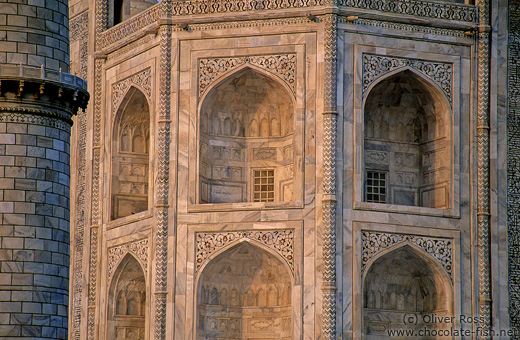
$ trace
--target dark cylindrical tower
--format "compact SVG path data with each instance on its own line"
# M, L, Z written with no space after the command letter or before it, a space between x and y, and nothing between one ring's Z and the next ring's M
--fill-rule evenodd
M80 108L84 108L88 99L85 81L67 73L69 59L68 26L68 8L66 0L9 0L0 4L0 24L5 29L0 32L0 337L52 339L67 339L67 327L69 264L69 218L70 138L71 118Z

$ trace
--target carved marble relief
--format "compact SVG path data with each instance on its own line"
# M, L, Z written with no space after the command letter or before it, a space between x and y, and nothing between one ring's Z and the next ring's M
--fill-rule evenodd
M421 73L433 81L442 89L444 93L451 102L452 96L452 89L453 67L452 63L446 63L427 61L415 59L393 57L387 56L382 56L367 54L363 54L363 93L365 93L367 88L376 80L385 74L398 69L409 67Z
M215 232L196 233L196 270L198 271L214 253L225 247L234 243L238 243L242 240L250 240L261 243L274 251L284 258L291 270L294 270L294 232L291 228L287 230L270 230Z
M292 339L292 288L290 274L285 265L277 258L271 254L251 244L244 242L232 247L212 260L204 269L200 277L198 285L197 306L198 321L197 328L197 339Z
M151 70L152 69L148 68L132 76L121 81L117 82L112 85L112 112L115 116L116 111L127 92L130 87L134 86L140 89L149 99L151 96Z
M292 152L294 140L294 98L280 83L254 70L246 68L237 72L215 87L206 96L200 112L200 161L199 171L201 203L226 203L256 201L258 196L254 188L255 182L254 173L258 170L273 171L273 177L268 184L278 187L280 183L292 179L287 177L282 166L295 161ZM292 198L276 189L272 189L268 201L280 201ZM206 83L210 81L212 75L207 75ZM254 56L249 62L257 62ZM263 58L263 62L268 65L267 59ZM263 185L256 187L262 189Z
M403 71L383 80L372 88L366 99L364 110L365 188L365 200L369 202L428 207L446 209L450 207L450 192L451 146L449 109L445 99L436 94L434 88L409 71Z
M225 58L209 58L199 59L199 96L203 95L215 80L227 73L245 65L253 65L257 67L262 68L280 77L294 93L295 90L296 54L284 54L282 55L252 56Z
M138 259L146 275L147 272L148 258L148 253L149 243L148 239L143 239L141 240L125 244L118 246L108 248L108 276L110 280L117 266L122 258L127 254L130 253Z
M409 246L405 245L377 259L369 268L363 282L363 333L366 339L381 339L388 338L388 329L407 329L415 331L421 329L437 330L452 327L451 324L430 322L423 316L434 314L439 317L452 317L450 281L432 265ZM417 317L416 322L407 322L406 315L413 315Z
M127 252L126 255L119 265L110 286L108 301L108 339L115 339L136 340L145 338L146 292L146 281L144 273L138 261Z
M453 261L453 244L451 239L427 237L423 236L399 234L393 234L380 232L362 231L362 273L364 273L366 265L370 259L377 255L381 251L395 245L408 242L417 246L436 259L439 263L446 271L452 279Z
M116 117L112 143L112 219L123 217L148 209L148 200L149 178L148 172L149 166L150 114L147 100L143 93L131 86L122 101Z

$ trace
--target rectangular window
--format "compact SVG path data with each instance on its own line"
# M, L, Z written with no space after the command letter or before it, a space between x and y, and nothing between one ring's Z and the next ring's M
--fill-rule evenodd
M366 202L381 203L386 203L387 190L386 187L386 172L368 171L366 173Z
M253 170L253 202L274 202L274 170L263 169L261 170Z

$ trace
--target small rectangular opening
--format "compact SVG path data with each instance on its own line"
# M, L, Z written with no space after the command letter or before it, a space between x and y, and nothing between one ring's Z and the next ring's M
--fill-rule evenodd
M387 203L387 180L385 172L373 171L366 171L366 180L365 191L366 195L365 198L366 202L379 203Z
M259 170L253 170L253 202L274 202L274 170L270 169L261 169Z

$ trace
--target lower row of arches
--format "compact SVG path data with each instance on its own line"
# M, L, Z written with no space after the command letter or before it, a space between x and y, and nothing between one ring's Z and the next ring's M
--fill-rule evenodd
M196 313L196 339L248 339L252 338L293 340L293 302L292 293L293 281L291 273L281 259L258 246L243 242L218 255L203 270L198 281ZM403 323L404 315L411 313L418 316L418 322L412 328L435 328L440 326L421 323L421 315L434 313L439 316L449 316L453 315L451 281L440 265L423 252L408 245L404 245L374 260L366 271L363 281L363 332L366 339L386 339L388 329L410 328ZM149 302L146 293L146 280L142 266L132 254L127 254L120 263L113 276L109 290L107 337L111 339L146 339L145 317Z

